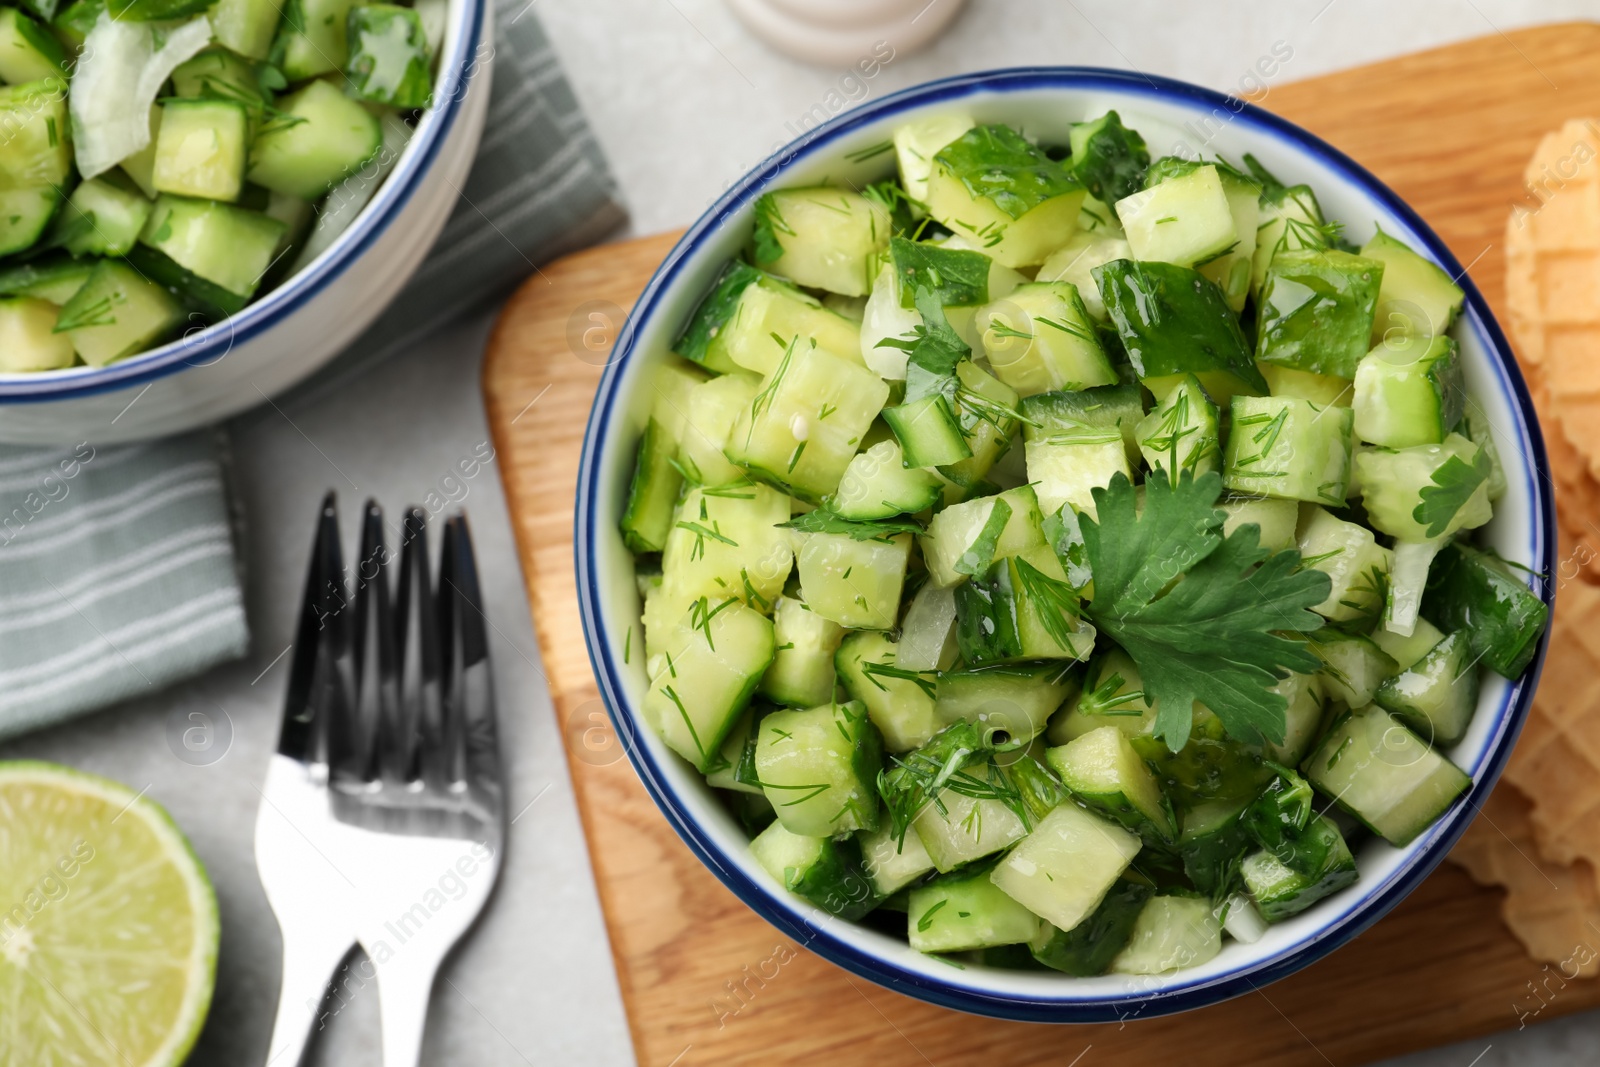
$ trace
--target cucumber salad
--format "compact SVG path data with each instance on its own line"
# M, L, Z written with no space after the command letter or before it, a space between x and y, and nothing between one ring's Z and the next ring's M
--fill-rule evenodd
M74 0L22 0L0 9L0 372L35 372L111 363L164 343L180 333L234 314L326 249L368 203L410 136L419 110L428 107L448 0L417 0L407 5L330 0Z
M1069 144L1037 144L1020 131L954 113L914 123L849 158L898 171L873 185L776 189L760 197L745 254L725 267L659 366L620 530L636 557L643 613L622 644L649 676L640 716L717 790L752 835L752 854L773 879L817 908L966 961L1086 975L1163 973L1206 963L1230 936L1244 942L1358 880L1352 849L1374 838L1402 847L1431 825L1471 784L1448 755L1475 713L1483 669L1514 679L1531 663L1548 614L1516 566L1472 542L1506 485L1489 426L1469 394L1451 328L1464 294L1441 269L1382 231L1358 248L1322 213L1311 187L1284 184L1254 160L1152 158L1143 139L1113 112L1072 127Z

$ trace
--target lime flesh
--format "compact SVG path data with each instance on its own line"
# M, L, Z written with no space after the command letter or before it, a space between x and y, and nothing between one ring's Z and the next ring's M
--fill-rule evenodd
M219 919L211 883L180 831L158 805L117 783L47 763L0 762L0 1067L98 1066L157 1067L181 1063L194 1043L209 1008L214 983Z

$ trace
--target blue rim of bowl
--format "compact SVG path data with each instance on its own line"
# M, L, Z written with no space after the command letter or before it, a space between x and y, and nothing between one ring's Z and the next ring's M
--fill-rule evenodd
M607 711L637 773L672 827L715 876L758 914L809 949L847 970L897 991L945 1007L988 1016L1031 1022L1100 1022L1162 1015L1201 1007L1250 992L1308 966L1365 931L1410 893L1443 859L1498 780L1528 712L1549 642L1548 628L1527 671L1507 688L1498 723L1469 792L1421 837L1410 860L1310 937L1276 956L1226 973L1189 982L1173 981L1157 992L1072 997L1072 980L1063 978L1063 996L1029 996L985 991L951 978L948 982L930 980L812 926L769 885L760 885L722 857L717 843L696 823L646 745L637 743L619 673L601 629L595 531L597 468L623 371L635 356L640 323L650 318L702 240L792 164L860 128L903 110L976 94L1055 88L1094 89L1227 109L1258 133L1283 139L1338 172L1407 224L1465 292L1466 308L1492 358L1530 449L1524 471L1530 496L1537 572L1550 577L1556 573L1555 519L1544 443L1530 397L1507 341L1482 296L1450 250L1410 207L1359 163L1304 129L1239 99L1173 79L1091 67L1027 67L962 75L914 86L834 117L773 154L716 201L681 238L647 283L617 341L598 388L585 433L574 522L575 567L585 642ZM1540 598L1553 609L1554 583L1546 579Z
M359 214L355 222L321 258L241 311L200 331L192 340L185 336L150 351L95 370L57 376L19 375L0 380L0 404L48 403L134 387L188 369L201 369L218 361L235 346L269 330L296 311L354 264L388 229L409 202L438 155L460 111L471 82L478 77L481 65L455 81L444 107L433 112L425 137L383 182L373 200ZM464 71L482 37L488 0L467 0L467 21L447 62L441 62L440 70Z

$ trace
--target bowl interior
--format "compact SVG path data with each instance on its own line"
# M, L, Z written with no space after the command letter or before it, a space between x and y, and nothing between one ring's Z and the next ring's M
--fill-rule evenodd
M1152 154L1221 155L1236 162L1248 151L1287 184L1310 183L1329 219L1343 222L1347 238L1361 244L1380 226L1457 275L1461 266L1405 206L1345 157L1271 116L1194 87L1101 71L1035 70L951 79L881 100L815 131L735 187L686 236L642 296L597 398L580 478L577 542L579 583L590 647L605 696L641 773L674 824L719 876L760 912L834 961L928 999L971 1010L1031 1019L1086 1019L1160 1013L1221 999L1286 974L1352 937L1401 898L1443 856L1498 775L1531 694L1536 669L1516 684L1488 675L1469 734L1448 754L1476 781L1471 795L1415 841L1401 850L1373 840L1358 850L1360 882L1294 918L1274 926L1254 945L1228 941L1222 953L1203 966L1159 977L1107 976L1087 979L977 967L955 968L863 926L837 921L777 887L751 858L746 836L696 772L645 729L633 727L635 711L647 685L641 654L623 655L628 632L640 626L633 562L616 531L638 437L646 417L648 377L725 261L738 253L751 228L751 204L767 185L802 185L828 180L857 185L889 175L894 161L887 151L855 163L849 158L887 140L895 126L917 115L964 107L980 121L1007 122L1044 141L1064 143L1071 124L1113 108L1150 143ZM1462 280L1469 299L1457 329L1471 395L1488 416L1509 484L1482 539L1506 558L1550 574L1553 559L1542 445L1509 350L1470 281ZM642 633L633 633L631 648L642 648Z

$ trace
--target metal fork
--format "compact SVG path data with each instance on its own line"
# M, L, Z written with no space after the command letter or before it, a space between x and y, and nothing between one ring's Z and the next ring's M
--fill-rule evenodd
M476 565L465 516L458 514L445 524L436 592L429 571L425 514L413 507L401 523L398 583L392 594L382 512L374 502L366 504L352 599L341 554L335 495L322 503L299 620L280 739L263 787L255 838L258 872L283 934L284 963L279 1005L267 1063L274 1067L295 1067L323 1014L332 976L356 943L366 951L377 974L384 1067L416 1067L437 966L485 906L498 877L506 824L485 627Z

